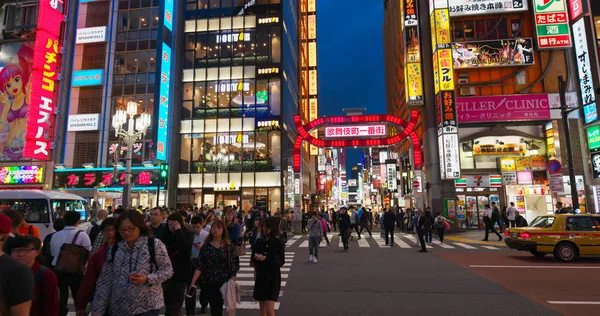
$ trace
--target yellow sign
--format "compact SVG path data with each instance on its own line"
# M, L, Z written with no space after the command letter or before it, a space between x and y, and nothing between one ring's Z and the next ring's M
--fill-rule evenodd
M439 89L443 91L454 91L454 86L453 67L452 50L450 49L442 49L438 51L439 71Z
M437 94L440 90L440 85L439 66L438 58L438 54L437 50L434 54L433 52L433 67L434 81L435 93Z
M318 102L316 98L312 98L310 99L309 100L309 121L312 121L318 118ZM319 154L318 147L316 147L312 145L310 145L310 155L315 155L315 156ZM312 137L318 138L318 130L315 130L310 133Z
M436 35L436 20L435 13L432 13L430 16L430 23L432 44L432 48L434 52L435 52L437 48Z
M317 43L315 42L310 42L308 43L309 53L309 59L308 57L309 63L309 67L316 67L317 65Z
M515 155L524 154L526 150L525 146L522 144L506 144L502 145L498 144L484 144L480 145L474 145L473 151L473 155Z
M501 171L515 171L515 159L513 158L502 158L500 159Z
M408 99L406 100L409 101L422 100L423 96L422 85L422 80L421 63L408 63L406 66L407 76L406 81L408 94L407 95Z
M316 10L316 0L308 0L308 12L315 12Z
M309 95L316 95L317 93L317 70L309 70Z
M450 26L449 13L448 9L436 9L435 12L436 36L436 41L438 46L449 44L451 43L450 32Z
M308 39L316 39L317 34L316 29L316 15L309 15L308 18Z
M515 160L516 170L518 171L522 171L531 170L531 161L530 157L516 157Z

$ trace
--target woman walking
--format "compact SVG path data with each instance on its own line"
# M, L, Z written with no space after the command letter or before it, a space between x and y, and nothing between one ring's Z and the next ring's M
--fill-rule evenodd
M317 217L317 212L312 212L312 218L308 221L307 225L308 229L309 245L309 255L310 253L309 261L316 263L318 262L318 255L320 242L323 236L322 224Z
M447 224L449 228L448 220L449 222L449 220L444 217L440 212L436 212L436 217L434 221L434 226L436 227L439 238L441 243L443 243L444 239L444 234Z
M229 239L227 229L224 223L217 219L212 225L210 233L205 240L199 254L197 270L194 273L191 284L193 288L199 278L200 282L203 291L205 291L210 307L211 316L219 316L223 315L223 309L224 299L220 291L221 287L231 279L234 281L238 270L239 266L235 251L235 247Z
M160 240L150 236L151 229L145 224L143 215L135 210L122 212L114 225L118 233L117 238L119 242L108 250L107 258L97 283L92 306L92 316L110 316L158 316L160 311L164 306L164 300L162 283L170 279L173 275L172 265L165 246Z
M251 260L254 265L256 274L253 297L259 302L261 316L275 316L274 306L278 299L281 285L281 276L280 269L285 263L285 249L283 241L279 238L279 225L276 217L270 217L266 220L264 237L257 240L251 256Z
M229 209L225 214L224 219L224 223L227 228L228 234L228 235L230 242L236 246L241 245L240 238L240 227L238 223L237 223L235 219L235 215L232 209Z

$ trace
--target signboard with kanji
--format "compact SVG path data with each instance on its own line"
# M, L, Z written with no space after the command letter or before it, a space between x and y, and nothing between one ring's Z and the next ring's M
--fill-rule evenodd
M567 48L572 46L566 0L533 0L535 29L536 29L538 49L552 49Z
M386 130L386 125L369 125L347 126L339 126L325 127L325 137L331 138L348 137L360 137L379 136L383 136L387 135Z
M119 170L115 174L114 170L100 171L91 169L90 171L83 170L69 171L63 171L55 170L54 179L54 188L87 188L91 189L98 188L121 187L125 184L126 178L125 170ZM159 176L158 172L154 170L132 170L132 183L134 187L153 186L160 185Z

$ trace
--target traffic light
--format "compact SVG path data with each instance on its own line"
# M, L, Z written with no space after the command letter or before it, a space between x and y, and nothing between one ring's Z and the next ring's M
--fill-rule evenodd
M159 175L161 179L166 179L168 178L169 170L169 164L167 163L162 163L160 164Z

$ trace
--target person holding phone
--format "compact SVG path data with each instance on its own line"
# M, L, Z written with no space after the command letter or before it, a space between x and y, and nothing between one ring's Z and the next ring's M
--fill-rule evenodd
M203 229L204 225L204 218L200 215L196 215L191 218L191 223L194 233L194 238L191 249L192 253L192 265L195 270L198 266L198 260L200 251L209 233ZM199 284L193 283L188 289L185 303L187 316L192 316L195 314L196 304L196 289ZM200 296L199 300L201 305L201 313L206 313L206 309L208 305L208 302L204 291L200 288Z
M285 245L282 240L278 237L280 233L278 219L274 217L270 217L265 221L264 232L264 236L257 240L251 255L251 260L254 264L256 277L255 280L253 298L259 302L260 312L260 316L275 316L274 306L278 299L281 286L281 274L280 269L285 263Z

